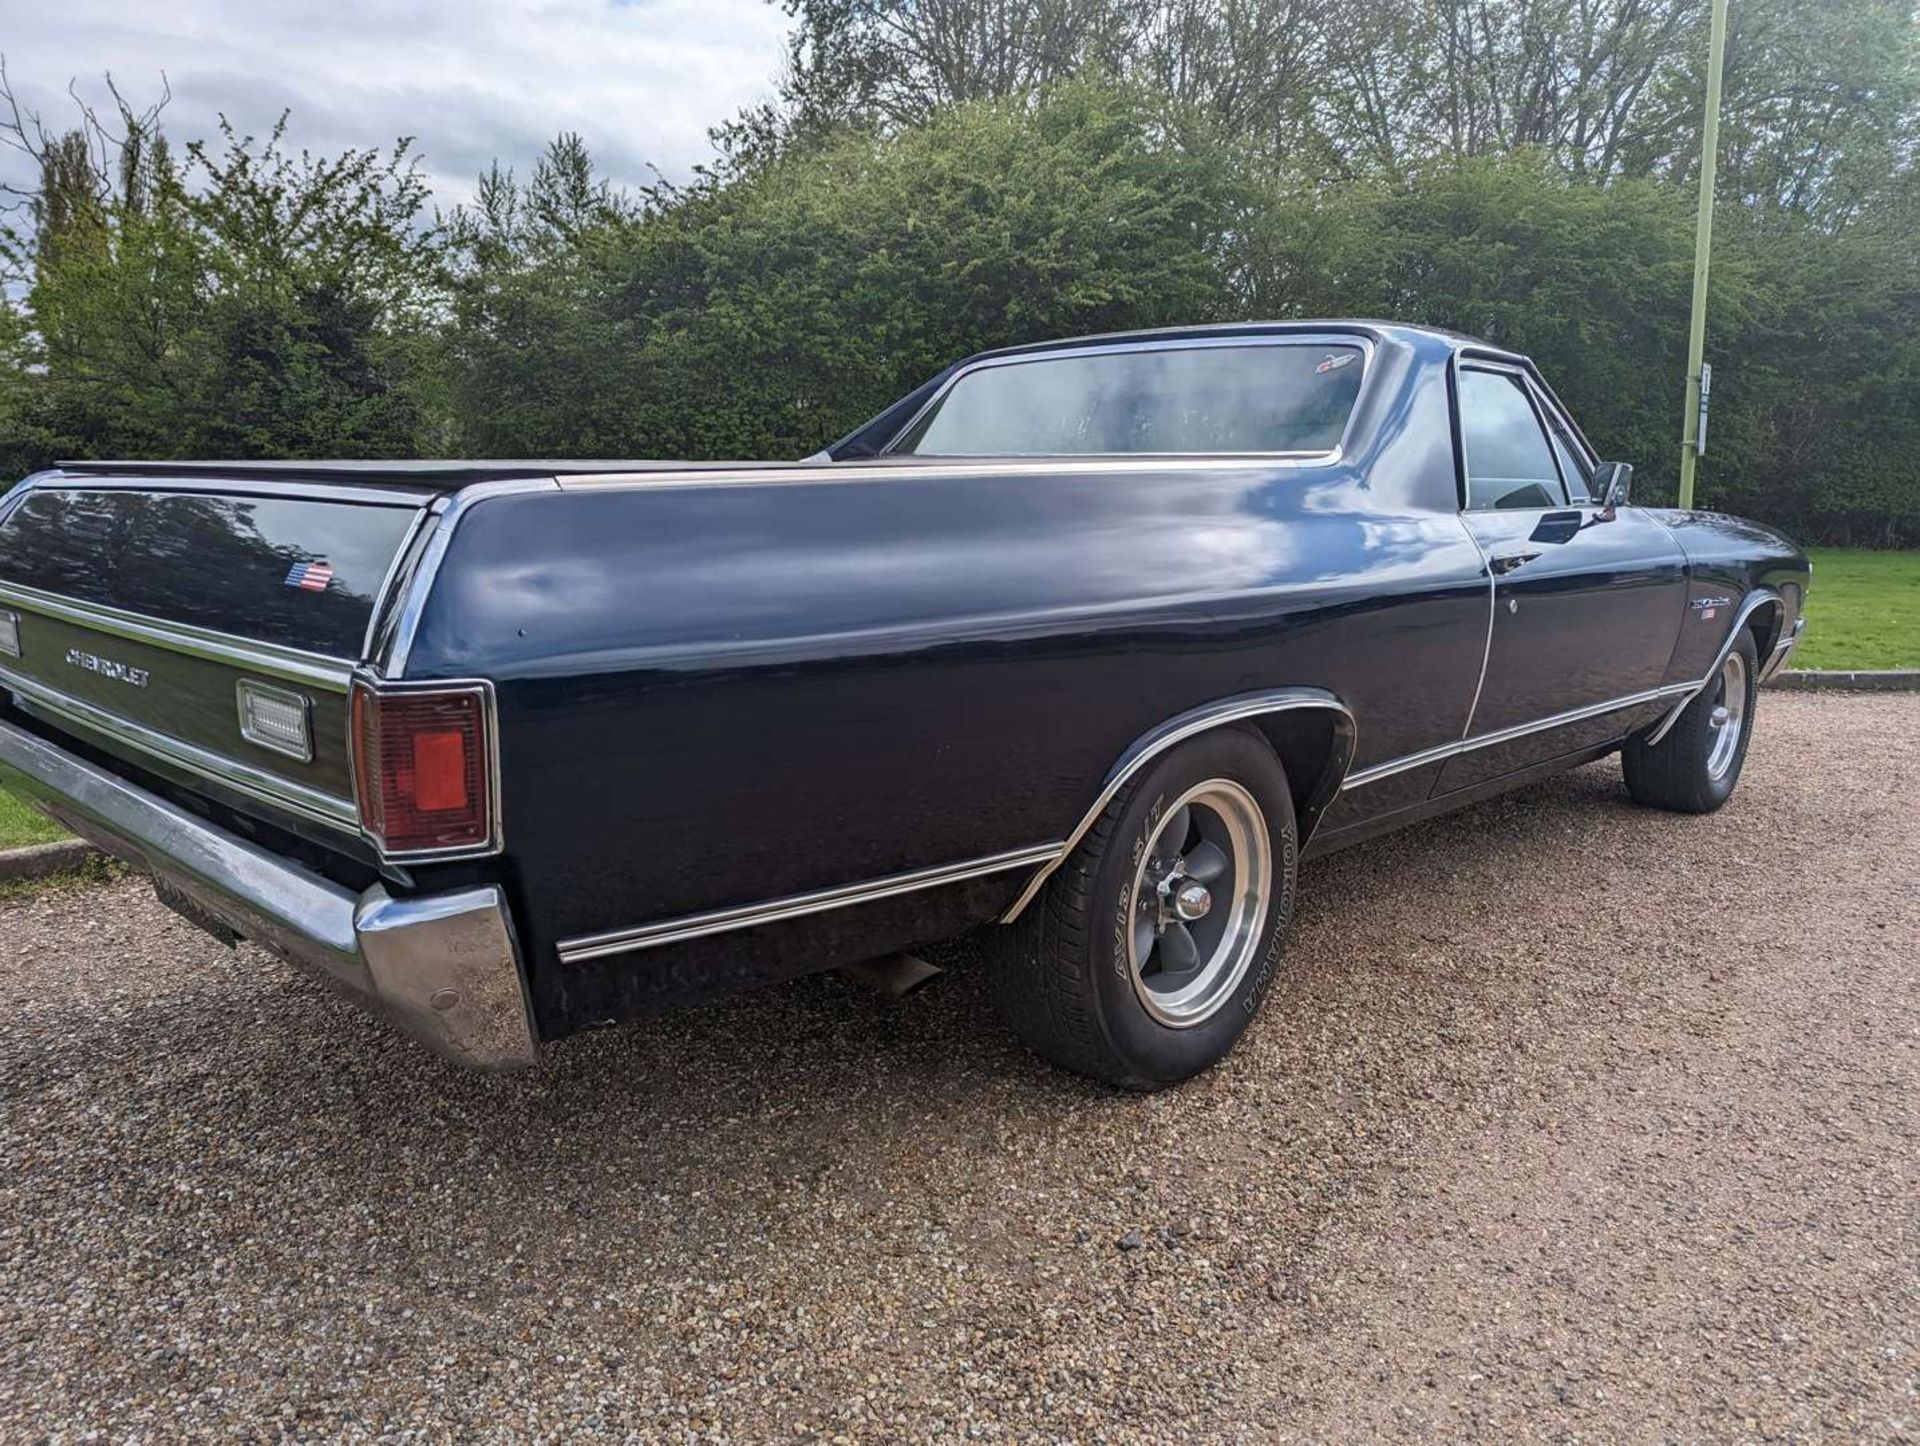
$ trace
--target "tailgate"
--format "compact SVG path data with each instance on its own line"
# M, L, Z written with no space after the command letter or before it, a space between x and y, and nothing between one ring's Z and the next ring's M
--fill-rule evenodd
M26 712L128 761L313 822L351 829L355 820L347 745L347 687L389 577L432 496L377 488L317 488L88 477L35 482L0 506L0 611L13 616L11 631L0 617L0 684ZM282 717L305 715L307 749L266 741L241 718L242 684ZM17 634L18 655L3 649L8 631Z

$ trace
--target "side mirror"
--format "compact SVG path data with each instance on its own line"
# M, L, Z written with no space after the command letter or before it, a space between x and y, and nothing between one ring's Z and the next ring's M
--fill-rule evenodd
M1608 512L1630 502L1630 486L1633 469L1631 464L1616 462L1602 462L1595 466L1589 480L1589 490L1597 505Z

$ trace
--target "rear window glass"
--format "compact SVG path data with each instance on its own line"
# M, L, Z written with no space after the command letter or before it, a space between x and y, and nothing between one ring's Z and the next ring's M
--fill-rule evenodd
M1338 446L1359 390L1364 353L1353 345L1287 344L1155 349L1043 357L988 366L963 375L914 422L892 451L927 456L981 456L1159 453L1326 453Z

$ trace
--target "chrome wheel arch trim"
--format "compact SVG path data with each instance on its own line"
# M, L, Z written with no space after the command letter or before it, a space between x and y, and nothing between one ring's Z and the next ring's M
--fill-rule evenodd
M1689 687L1646 738L1647 746L1656 746L1666 737L1684 711L1720 674L1739 637L1751 618L1764 607L1785 608L1780 595L1773 588L1757 587L1748 593L1737 612L1725 638L1712 663L1700 679Z
M1097 797L1051 859L1043 862L999 922L1014 923L1069 854L1081 842L1115 796L1142 768L1173 746L1213 729L1282 712L1306 709L1321 710L1333 716L1333 751L1297 820L1300 847L1304 847L1327 804L1339 791L1357 743L1357 726L1351 710L1332 692L1315 687L1291 687L1237 695L1197 707L1167 720L1141 736L1125 752L1110 771Z

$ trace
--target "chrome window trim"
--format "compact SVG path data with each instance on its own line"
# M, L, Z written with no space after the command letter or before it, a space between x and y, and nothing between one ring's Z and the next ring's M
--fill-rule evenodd
M0 582L0 600L43 616L178 653L251 671L331 692L346 693L353 664L348 660L243 638L186 624L167 623L111 606L79 601L14 583Z
M1571 710L1527 723L1441 745L1355 771L1342 780L1341 791L1358 788L1407 771L1485 748L1519 740L1530 735L1684 694L1692 696L1703 684L1689 682L1667 685Z
M1648 746L1658 745L1671 730L1688 704L1716 678L1749 619L1761 608L1767 606L1784 606L1778 593L1770 588L1760 587L1751 591L1744 599L1712 664L1701 679L1687 687L1686 692L1647 737Z
M1454 375L1453 402L1459 458L1460 513L1538 513L1571 511L1582 505L1571 500L1571 489L1562 478L1563 501L1546 507L1524 508L1475 507L1471 505L1470 458L1465 435L1464 404L1458 382L1461 372L1472 370L1507 375L1516 381L1533 414L1557 478L1560 470L1547 423L1529 366L1514 362L1493 360L1468 352L1456 351L1450 360ZM1507 480L1534 482L1540 479L1516 478Z
M1214 728L1274 713L1312 708L1337 714L1333 774L1343 779L1357 742L1357 726L1350 710L1333 694L1320 689L1290 688L1237 696L1195 708L1166 721L1134 741L1110 771L1098 796L1060 847L1058 856L1044 862L1001 918L1002 923L1014 923L1046 881L1085 836L1120 789L1149 762L1177 744ZM1303 848L1315 822L1310 818L1301 829L1300 843ZM1321 805L1338 789L1327 790Z
M355 724L351 695L346 714L348 771L354 804L356 829L384 864L406 864L486 858L500 854L504 847L503 798L497 694L491 679L414 680L383 679L370 669L360 669L355 676L353 685L387 697L420 691L442 694L469 692L480 694L487 736L487 773L490 799L488 840L481 844L410 850L388 850L365 824L361 814Z
M0 667L0 684L36 708L105 736L143 754L230 789L253 800L278 807L303 818L360 836L357 806L352 798L343 798L302 785L128 721L36 681Z
M373 603L361 646L362 661L371 659L387 610L388 604L403 570L410 562L422 530L431 525L436 513L434 506L430 503L419 508L391 559L380 584L373 596Z
M1077 357L1157 351L1237 349L1252 346L1349 345L1361 352L1360 388L1343 427L1341 437L1332 449L1267 452L1220 452L1004 454L1023 458L1044 456L1125 458L1144 457L1231 457L1309 460L1312 465L1331 465L1344 456L1373 367L1375 340L1363 333L1302 332L1184 338L1065 347L983 359L961 365L881 447L878 456L922 456L916 453L897 453L893 450L964 378L989 369ZM923 458L931 463L950 459L950 454Z
M653 924L564 939L557 946L558 957L565 966L863 904L1005 872L1057 859L1064 852L1061 844L1045 844L889 876L852 885L788 896L750 905L709 911Z

